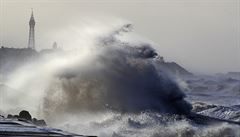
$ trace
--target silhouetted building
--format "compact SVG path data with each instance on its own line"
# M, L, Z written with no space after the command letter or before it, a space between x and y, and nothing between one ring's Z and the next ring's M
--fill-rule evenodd
M54 42L52 47L53 49L57 49L58 47L56 42Z
M31 16L29 23L29 28L30 26L29 31L29 37L28 44L28 48L35 49L35 33L34 35L35 31L34 33L35 22L33 14L33 10Z
M55 41L52 46L52 48L48 49L42 49L39 53L41 54L39 55L43 55L54 54L52 53L56 54L60 53L64 53L64 51L59 47L58 46L57 42Z

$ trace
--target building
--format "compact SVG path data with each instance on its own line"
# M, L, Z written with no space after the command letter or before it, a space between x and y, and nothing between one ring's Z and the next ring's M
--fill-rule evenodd
M58 49L57 43L56 40L53 44L52 48L55 50Z
M28 48L36 50L35 49L35 32L34 28L35 26L35 22L33 14L33 11L32 11L29 23L29 35L28 44Z

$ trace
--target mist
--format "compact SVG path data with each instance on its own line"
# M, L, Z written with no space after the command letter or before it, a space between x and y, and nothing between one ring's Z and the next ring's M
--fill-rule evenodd
M53 123L60 120L67 121L68 117L73 115L77 116L83 113L104 113L108 112L127 113L140 113L144 111L148 111L176 114L186 114L190 113L192 107L188 102L184 100L185 95L175 80L164 71L157 63L158 52L148 43L135 39L127 40L124 37L127 32L131 35L133 26L124 21L120 21L111 27L107 27L98 23L89 28L100 31L88 31L84 32L91 39L82 39L82 41L89 44L84 48L78 50L78 45L66 51L51 53L32 61L16 70L4 84L18 91L2 91L4 96L2 106L0 110L6 113L14 113L20 109L24 109L29 110L32 114L40 117L44 117L48 122Z
M21 1L9 0L10 1L1 0L1 16L0 14L1 23L0 27L1 33L1 46L16 47L26 47L28 35L28 22L30 15L31 8L33 8L35 16L37 22L36 27L36 46L38 50L51 47L53 42L57 41L60 46L67 47L66 42L62 39L56 37L52 38L56 33L65 28L72 28L74 31L74 23L77 21L84 23L86 18L99 19L106 23L113 22L117 18L129 21L133 23L138 34L155 43L157 51L168 61L175 61L177 62L192 72L198 73L211 74L222 72L236 71L240 70L239 27L239 2L236 0L216 1L208 0L203 2L198 0L192 1L133 1L130 2L110 1L99 2L95 1L77 1L73 0L69 1L62 0L44 1ZM70 38L69 41L74 41L75 38ZM85 47L83 42L79 47ZM102 19L104 15L105 19Z
M96 135L101 137L142 136L150 137L163 136L239 136L239 97L240 93L239 86L239 73L233 73L213 75L195 75L199 74L214 74L219 72L240 71L239 36L239 2L234 0L226 1L201 1L197 0L191 1L159 1L151 0L125 1L111 0L101 1L53 0L49 1L27 0L0 0L0 46L19 48L27 48L28 30L28 23L32 7L36 24L36 51L32 49L14 49L2 48L1 50L6 56L6 64L3 56L3 63L2 76L0 80L0 115L6 116L10 114L14 115L23 110L29 111L33 118L44 119L49 127L53 127L70 132L88 135ZM180 75L178 70L167 71L166 66L172 62L178 66L182 66L195 74ZM21 54L27 56L15 56L10 60L8 52L19 54L21 50L26 51ZM55 40L59 45L52 49L52 45ZM38 127L42 129L48 130L48 127Z

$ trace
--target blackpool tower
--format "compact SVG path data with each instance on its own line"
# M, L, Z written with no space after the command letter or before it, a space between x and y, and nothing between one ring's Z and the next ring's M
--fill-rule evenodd
M29 31L29 35L28 44L28 48L35 49L35 33L34 35L35 31L34 33L35 22L33 14L33 10L32 9L31 17L29 23L29 28L30 26Z

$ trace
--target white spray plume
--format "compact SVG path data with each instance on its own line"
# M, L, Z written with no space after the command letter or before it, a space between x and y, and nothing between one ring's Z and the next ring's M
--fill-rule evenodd
M42 116L49 120L55 120L68 115L77 115L83 112L103 112L111 110L123 113L129 112L134 113L148 110L169 113L189 113L191 106L183 99L185 96L175 82L162 71L158 71L155 64L154 59L157 54L150 44L138 41L133 44L128 41L123 41L119 38L125 32L131 31L133 25L126 23L113 23L117 25L109 25L109 23L103 23L95 22L87 26L78 28L72 27L77 33L71 33L71 35L66 35L67 33L61 31L64 37L62 38L70 42L66 44L68 51L56 52L48 55L42 56L25 66L20 68L12 75L10 80L6 84L19 92L9 92L5 95L4 108L0 109L6 111L24 109L29 110L32 114ZM10 101L15 99L15 104Z

